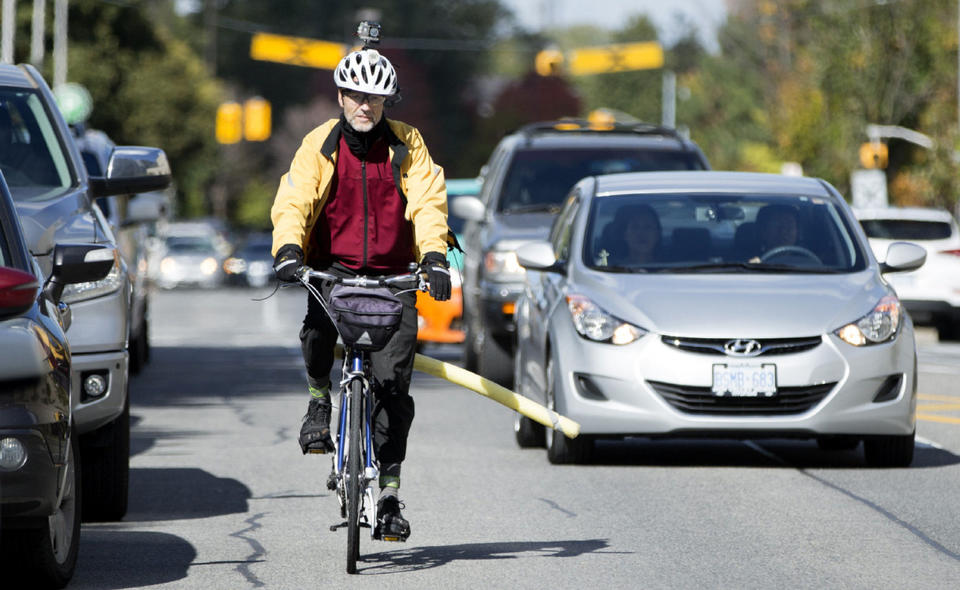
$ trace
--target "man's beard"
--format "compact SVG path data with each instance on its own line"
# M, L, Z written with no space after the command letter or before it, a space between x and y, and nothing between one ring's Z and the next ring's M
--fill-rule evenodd
M371 131L377 122L369 118L361 121L357 118L356 113L352 116L346 119L353 129L359 132L367 132Z

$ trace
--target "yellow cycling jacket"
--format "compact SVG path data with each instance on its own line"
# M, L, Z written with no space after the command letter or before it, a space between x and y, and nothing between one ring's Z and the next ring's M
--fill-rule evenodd
M309 259L309 238L328 197L332 177L336 169L337 151L341 132L339 119L331 119L308 133L295 155L288 172L282 176L271 212L273 227L273 256L284 244L297 244L304 250L305 259ZM389 155L396 185L406 203L405 218L413 223L415 260L419 261L423 253L432 252L446 253L448 236L446 187L443 169L433 162L418 130L402 122L387 119L389 129L385 136L389 146Z

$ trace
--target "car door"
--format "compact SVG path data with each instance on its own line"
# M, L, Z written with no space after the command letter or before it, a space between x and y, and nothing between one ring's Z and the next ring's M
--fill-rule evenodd
M567 276L565 272L532 272L528 282L528 310L529 340L526 344L529 357L538 369L529 375L533 388L543 400L546 383L547 358L550 353L550 321L570 321L561 308L558 314L558 306L566 306L565 300ZM581 188L577 185L568 197L551 230L549 241L553 247L560 268L567 269L571 254L571 245L573 228L581 205Z

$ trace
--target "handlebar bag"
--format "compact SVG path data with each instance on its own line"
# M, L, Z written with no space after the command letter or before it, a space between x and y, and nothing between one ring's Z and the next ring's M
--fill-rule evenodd
M387 288L369 288L334 285L329 298L331 311L345 345L362 350L371 351L378 351L383 349L400 325L403 305L401 301Z

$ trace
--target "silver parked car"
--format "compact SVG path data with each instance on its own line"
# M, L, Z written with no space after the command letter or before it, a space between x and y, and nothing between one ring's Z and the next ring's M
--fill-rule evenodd
M516 390L581 423L583 435L572 440L546 433L537 424L520 417L515 426L520 446L546 445L551 463L587 461L595 439L634 436L798 437L816 439L824 449L853 449L863 440L867 463L876 466L906 466L913 460L916 396L916 351L912 322L882 274L919 268L926 252L914 243L891 243L884 262L877 263L851 210L833 187L819 179L730 172L621 173L584 179L573 188L547 240L520 246L517 259L528 270L526 288L517 308L518 353L515 358Z

